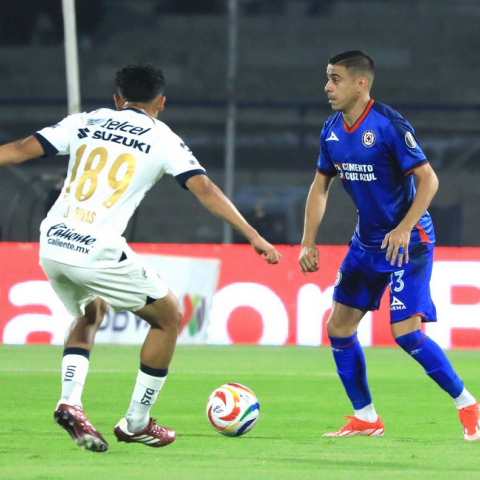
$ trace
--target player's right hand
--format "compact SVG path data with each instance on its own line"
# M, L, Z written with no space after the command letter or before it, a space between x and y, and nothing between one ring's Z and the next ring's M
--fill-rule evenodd
M314 246L302 246L299 258L299 263L303 274L306 275L310 272L315 272L319 270L318 264L319 260L319 250Z
M260 254L268 264L275 264L279 262L282 256L275 248L275 247L268 242L262 237L259 235L250 241L256 253Z

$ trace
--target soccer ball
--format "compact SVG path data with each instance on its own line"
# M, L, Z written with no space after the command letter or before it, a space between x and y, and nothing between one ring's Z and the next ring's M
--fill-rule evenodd
M258 420L259 414L259 403L254 393L248 388L243 385L236 383L228 383L216 389L208 398L206 411L208 420L212 426L218 433L228 436L240 436L251 430Z

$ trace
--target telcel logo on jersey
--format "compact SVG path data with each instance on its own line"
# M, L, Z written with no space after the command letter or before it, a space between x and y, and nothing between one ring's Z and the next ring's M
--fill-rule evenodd
M152 128L144 128L136 126L127 122L123 122L115 121L111 118L107 120L103 119L91 119L87 121L87 125L98 125L98 127L107 130L124 132L133 135L140 136L150 131ZM94 139L107 141L128 147L137 149L143 153L150 153L151 145L141 141L109 132L96 130L92 135ZM90 132L89 128L83 128L78 130L78 136L80 139L88 137ZM97 124L100 122L105 122L102 124Z
M144 128L133 125L127 122L123 122L115 121L110 118L103 124L99 126L108 130L117 130L139 136L151 130L151 128L144 129Z

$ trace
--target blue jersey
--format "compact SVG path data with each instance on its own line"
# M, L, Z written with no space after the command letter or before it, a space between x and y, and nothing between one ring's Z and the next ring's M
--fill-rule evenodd
M406 215L414 200L416 191L411 173L417 168L428 163L427 159L418 144L412 127L401 115L386 105L371 100L363 114L350 129L343 120L342 112L338 112L328 118L322 130L320 142L320 153L317 164L318 173L328 176L339 175L345 189L356 205L359 220L352 240L366 250L379 251L386 234L396 228ZM435 243L435 237L430 214L426 211L411 232L411 246L422 242Z

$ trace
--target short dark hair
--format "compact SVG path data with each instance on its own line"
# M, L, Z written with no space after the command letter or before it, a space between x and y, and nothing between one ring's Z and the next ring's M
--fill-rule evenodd
M347 71L352 70L358 72L367 73L374 77L374 63L372 59L367 55L361 51L355 50L351 51L348 51L335 56L329 59L329 63L332 65L336 65L340 64L345 67Z
M164 92L165 79L162 71L149 64L138 63L129 65L116 72L115 81L119 93L122 98L127 101L147 103L153 100Z

